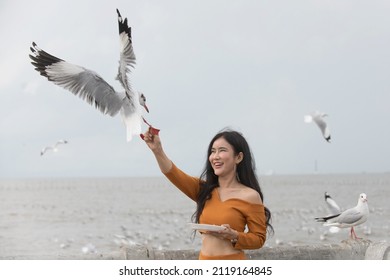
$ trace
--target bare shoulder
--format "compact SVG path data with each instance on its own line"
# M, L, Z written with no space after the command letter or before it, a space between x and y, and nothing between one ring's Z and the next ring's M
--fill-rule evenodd
M251 188L245 186L245 187L243 190L242 195L243 195L242 199L249 202L253 204L263 204L263 203L261 199L260 194L255 190Z

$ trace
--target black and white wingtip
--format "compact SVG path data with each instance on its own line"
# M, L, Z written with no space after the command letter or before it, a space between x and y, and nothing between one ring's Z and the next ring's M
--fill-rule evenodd
M128 26L127 18L123 19L118 9L116 9L118 15L119 33L119 34L123 34L121 33L125 32L129 38L129 39L131 43L131 27Z
M327 222L329 220L337 217L340 216L340 212L339 214L332 215L324 217L318 217L314 219L318 222Z
M118 21L122 21L122 17L118 9L116 9L118 16Z
M47 75L46 68L56 63L63 61L63 60L51 55L39 48L35 42L32 42L32 46L30 48L31 52L33 53L29 55L29 56L32 61L31 63L40 74L50 80L50 77Z

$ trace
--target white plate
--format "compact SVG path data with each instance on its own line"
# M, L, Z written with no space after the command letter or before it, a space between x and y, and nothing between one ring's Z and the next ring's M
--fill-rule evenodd
M223 230L227 227L222 226L206 224L190 223L190 225L192 228L192 229L196 230L213 231L218 231Z

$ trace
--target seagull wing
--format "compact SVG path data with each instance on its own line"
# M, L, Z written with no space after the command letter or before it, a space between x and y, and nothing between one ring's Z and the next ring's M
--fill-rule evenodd
M337 214L341 213L341 210L337 203L334 200L326 191L325 194L325 201L331 214Z
M41 156L45 154L48 150L49 150L54 148L50 146L46 146L48 147L45 147L42 149L40 154Z
M138 94L135 94L132 88L128 77L128 73L131 73L130 69L135 67L136 59L133 49L131 33L131 29L128 25L127 18L123 19L118 9L117 8L118 20L120 44L120 57L117 78L124 88L127 97L124 101L123 105L121 109L121 113L123 120L126 125L127 129L127 141L131 141L133 135L139 135L141 132L141 108Z
M122 96L118 93L103 79L96 73L80 66L69 63L46 52L41 49L33 42L31 48L32 54L29 55L36 70L50 81L68 90L97 108L104 114L108 114L111 116L115 116L119 111L121 109L124 96Z
M348 225L352 225L359 221L359 220L363 219L364 215L360 210L355 207L354 207L343 212L335 219L331 222L336 222L336 223Z
M337 214L341 212L341 210L339 206L338 206L334 200L330 199L329 199L326 201L328 206L329 211L333 214Z
M337 215L333 215L322 217L318 217L314 219L318 222L327 222L328 220L332 220L338 217L339 216L341 215L339 214L335 214Z
M329 142L331 137L330 135L330 131L326 123L323 118L323 115L317 115L313 117L314 122L315 122L320 129L322 133L324 138Z
M120 57L117 78L122 85L126 91L127 96L131 101L135 101L133 99L134 94L131 87L127 74L130 73L130 68L135 68L136 58L133 50L131 32L131 27L128 26L127 18L123 19L118 9L117 8L118 20L119 31L120 47Z
M61 144L66 144L69 142L66 140L58 140L54 146L55 147L56 147Z

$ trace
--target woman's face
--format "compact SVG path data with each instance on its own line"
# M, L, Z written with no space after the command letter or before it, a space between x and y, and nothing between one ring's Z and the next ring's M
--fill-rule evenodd
M242 152L236 155L234 149L225 139L221 137L215 140L212 146L210 155L209 160L216 176L225 176L232 173L235 174L236 170L236 165L241 161L242 157Z

